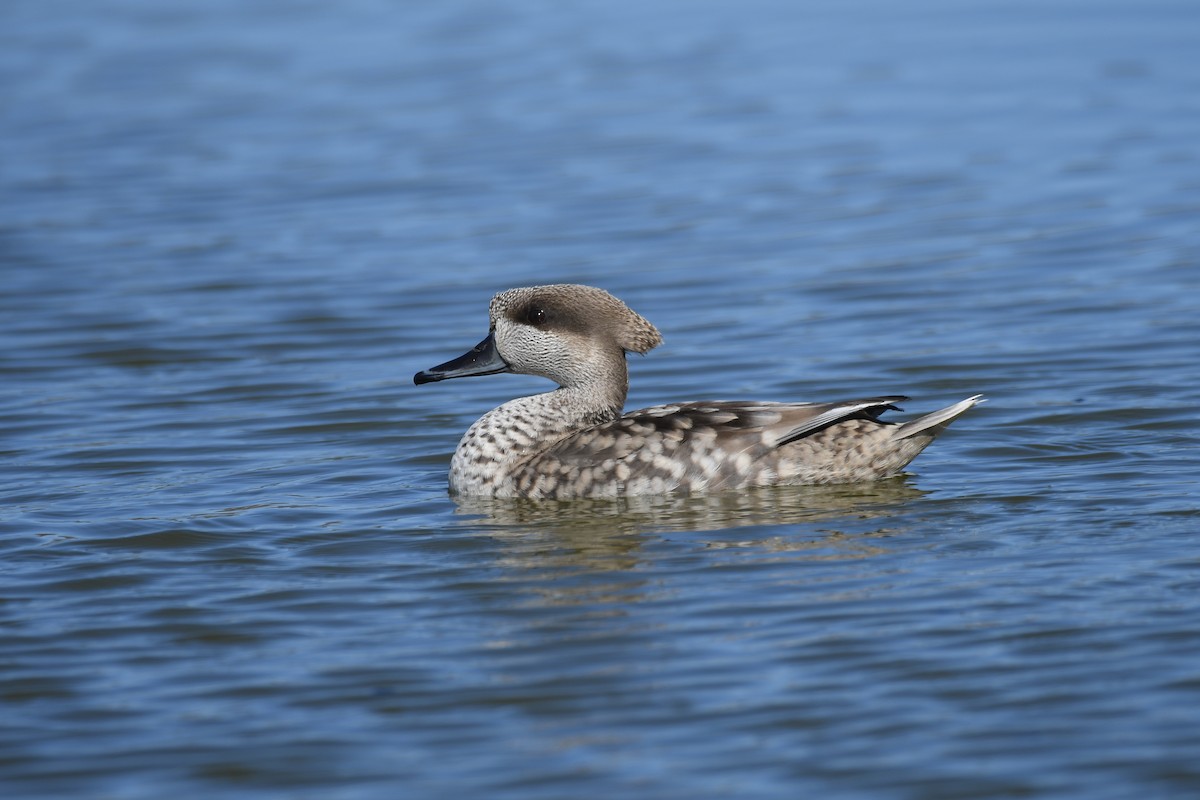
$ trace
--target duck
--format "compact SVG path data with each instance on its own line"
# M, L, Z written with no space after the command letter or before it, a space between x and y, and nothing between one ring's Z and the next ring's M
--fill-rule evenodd
M449 464L449 491L454 495L542 500L719 492L769 486L849 483L882 479L898 474L950 424L985 398L979 394L903 423L879 419L908 397L895 395L829 402L715 401L678 402L623 412L629 386L627 353L645 354L663 342L654 325L604 288L574 284L553 284L510 289L494 295L489 305L489 335L464 355L415 374L415 385L467 377L509 373L541 376L558 384L553 390L507 401L474 421L459 441Z

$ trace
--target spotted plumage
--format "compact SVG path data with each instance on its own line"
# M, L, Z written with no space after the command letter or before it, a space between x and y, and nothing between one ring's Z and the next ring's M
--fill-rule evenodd
M830 403L708 402L675 403L621 414L628 388L626 352L645 353L662 342L658 329L611 294L591 286L553 285L508 290L493 297L488 338L461 357L414 376L417 385L450 378L506 372L539 375L557 382L559 389L507 402L478 419L461 439L451 461L450 488L453 493L546 499L718 491L751 486L842 483L877 479L899 472L957 417L983 399L978 395L901 425L877 419L905 397L889 396Z

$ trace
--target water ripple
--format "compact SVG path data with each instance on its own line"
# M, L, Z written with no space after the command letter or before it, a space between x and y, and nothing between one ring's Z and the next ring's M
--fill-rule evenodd
M817 8L767 0L738 5L513 2L501 8L469 0L436 4L118 3L6 4L0 12L0 82L6 91L0 261L0 553L6 578L0 597L0 783L7 796L158 798L167 795L544 798L621 795L657 798L1194 796L1200 786L1198 704L1196 342L1200 333L1195 8L1179 1L1020 4L1019 9L927 3ZM596 283L618 294L663 329L664 347L632 361L631 405L731 396L804 401L902 392L907 416L981 392L990 397L896 478L868 486L784 488L702 497L559 503L448 498L448 458L462 431L487 408L546 383L513 376L413 388L410 375L479 341L494 291L548 280Z

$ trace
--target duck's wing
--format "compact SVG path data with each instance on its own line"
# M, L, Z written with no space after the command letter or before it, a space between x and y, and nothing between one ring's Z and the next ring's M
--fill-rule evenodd
M876 422L881 414L888 410L901 410L894 404L910 399L905 396L884 396L879 397L820 404L784 404L785 410L778 428L781 432L773 444L779 447L810 435L843 421L859 419Z
M601 474L659 475L673 485L690 476L707 475L707 481L738 467L737 457L760 458L767 452L845 420L873 420L903 398L899 397L879 397L835 403L769 403L726 401L672 404L640 409L597 426L573 433L533 458L539 470L599 469Z
M975 397L903 425L878 420L879 416L907 398L898 395L825 403L778 403L723 401L675 404L642 409L567 436L537 455L524 466L519 480L535 496L571 496L609 494L654 494L677 490L694 491L776 483L826 483L871 479L893 473L907 464L943 427L976 402Z
M621 461L636 457L648 449L655 452L674 452L690 443L731 453L777 448L846 420L859 419L874 421L886 410L899 410L894 403L909 399L902 395L827 403L783 403L740 401L692 402L651 407L630 412L621 417L576 433L559 442L544 453L563 463L588 464L611 460Z

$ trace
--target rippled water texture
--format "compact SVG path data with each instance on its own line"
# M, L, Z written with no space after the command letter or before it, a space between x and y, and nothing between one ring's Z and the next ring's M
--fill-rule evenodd
M0 571L0 794L7 797L935 798L1200 796L1200 436L1200 7L1191 2L598 2L32 2L0 4ZM666 345L633 363L631 406L700 398L831 399L903 393L910 416L983 391L990 401L964 417L901 477L873 485L598 503L452 502L444 487L449 455L466 425L490 406L545 383L511 375L413 388L411 374L459 354L483 337L492 292L546 280L590 282L612 290L663 329Z

